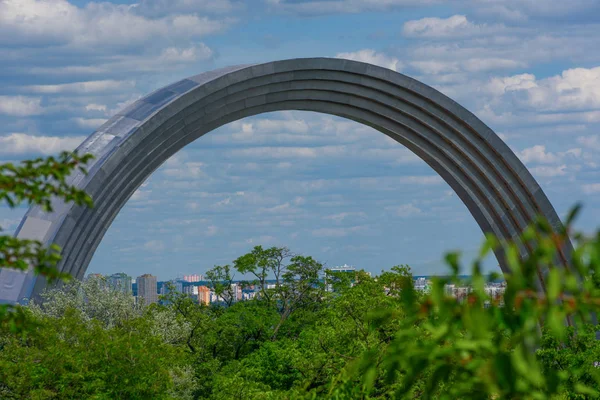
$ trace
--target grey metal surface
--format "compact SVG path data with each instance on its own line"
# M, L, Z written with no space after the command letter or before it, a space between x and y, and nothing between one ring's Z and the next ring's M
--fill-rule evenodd
M186 145L208 132L230 122L249 116L280 110L307 110L341 116L375 128L404 145L430 165L457 193L484 232L491 232L502 238L515 238L536 215L544 215L557 230L561 223L554 209L533 177L510 149L492 130L466 109L434 89L409 77L381 67L344 59L311 58L279 61L256 65L230 67L193 76L156 91L119 112L82 143L78 149L79 154L92 153L95 157L87 176L76 173L69 178L71 183L88 192L94 198L95 208L89 209L56 202L54 213L46 213L34 206L26 214L17 232L17 237L34 238L61 246L64 251L59 269L81 279L97 247L119 211L134 192L162 163ZM38 295L46 285L45 280L28 273L0 269L0 302L14 303ZM568 242L560 255L560 263L567 265L571 247ZM501 255L497 254L502 269L506 272L507 266ZM539 272L539 286L542 291L544 271ZM521 243L521 251L524 255L532 249Z

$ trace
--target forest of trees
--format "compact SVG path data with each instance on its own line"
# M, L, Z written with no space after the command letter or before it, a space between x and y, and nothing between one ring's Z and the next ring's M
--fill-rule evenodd
M329 282L336 290L327 292L321 279L324 267L312 257L292 254L286 248L257 248L233 261L231 266L217 266L208 274L212 287L226 300L229 280L233 271L249 275L262 290L255 300L206 306L194 302L187 296L171 291L164 305L138 306L131 296L109 289L100 281L73 282L45 293L44 302L21 306L0 306L0 399L388 399L575 399L600 398L600 347L596 335L595 316L600 308L600 233L587 238L570 231L576 208L565 221L565 229L557 233L541 220L525 231L520 239L537 249L526 257L520 257L517 243L500 243L491 236L486 238L478 260L497 250L505 253L511 272L505 276L507 287L501 302L494 300L486 308L485 280L497 278L481 274L481 261L474 262L470 271L473 290L463 302L444 294L444 284L460 279L458 273L470 272L461 268L459 254L447 254L448 277L435 279L429 294L415 292L410 268L399 265L374 277L359 271L354 276L336 275ZM91 207L91 199L66 184L65 178L73 168L79 168L87 160L66 154L57 159L39 160L20 166L0 166L0 199L15 207L20 203L49 205L51 195ZM43 249L41 244L0 235L0 267L24 269L30 266L51 280L69 280L54 268L60 257L58 249ZM553 266L558 247L571 236L576 245L569 270ZM277 279L277 286L269 290L264 283L267 277ZM544 277L545 291L539 291L536 285L540 272Z

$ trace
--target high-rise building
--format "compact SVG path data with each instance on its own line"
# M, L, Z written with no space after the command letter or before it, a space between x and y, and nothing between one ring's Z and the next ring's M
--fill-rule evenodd
M203 279L202 275L194 274L192 275L184 275L184 276L183 280L190 283L199 282Z
M157 283L157 277L149 274L144 274L136 279L137 286L138 298L143 298L146 305L158 302Z
M182 281L178 280L171 280L162 285L160 292L161 295L165 295L169 293L171 291L171 287L174 292L183 293L183 285Z
M124 293L132 295L132 278L124 273L116 273L108 277L108 281L112 288Z
M95 279L101 279L105 277L101 274L95 273L91 273L87 275L86 280Z
M199 303L207 305L211 302L211 290L206 286L199 286L198 289L198 299Z
M198 286L193 285L189 285L187 286L183 286L183 293L189 295L190 297L197 296L198 294Z

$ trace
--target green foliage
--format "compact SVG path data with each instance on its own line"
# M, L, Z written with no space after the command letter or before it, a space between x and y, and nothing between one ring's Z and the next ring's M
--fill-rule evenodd
M235 299L235 294L232 287L234 276L229 265L220 266L216 265L205 273L206 279L210 282L210 286L218 297L228 306L231 306Z
M48 211L52 211L52 203L57 200L74 203L78 205L92 206L92 200L90 196L68 183L67 178L75 169L87 174L84 166L93 156L89 155L80 156L75 153L63 152L57 157L40 158L24 161L19 166L11 163L0 164L0 202L6 202L11 209L24 204L28 206L37 205ZM9 268L21 270L26 270L31 267L36 275L43 275L50 283L59 279L66 281L70 279L70 275L59 271L55 268L60 259L60 248L54 244L47 248L39 241L19 239L9 235L0 235L0 268ZM25 328L25 319L21 310L16 307L5 305L0 305L0 326L16 331L20 331Z
M126 398L135 399L166 399L173 384L169 369L177 365L181 358L179 349L165 344L150 332L148 321L141 319L128 321L118 328L104 328L98 320L87 321L78 310L69 308L61 318L43 317L38 319L38 328L30 332L24 337L6 335L2 337L2 349L0 356L0 397L4 399L34 398L39 399L89 398L104 399Z
M234 261L232 266L217 266L206 274L224 304L206 306L181 293L169 291L164 304L141 307L94 280L61 287L45 294L45 303L20 310L22 322L37 327L24 336L5 328L0 331L0 398L23 398L27 392L36 398L328 399L600 399L600 348L594 316L600 309L600 234L588 239L570 232L570 217L564 231L556 233L542 220L526 230L517 241L504 243L488 236L472 268L470 293L456 299L446 293L446 284L460 284L461 261L458 254L446 255L449 276L434 279L428 294L415 291L410 266L398 265L373 277L363 271L342 274L327 270L313 257L292 254L287 248L264 248L258 246ZM492 298L484 291L485 283L498 277L482 275L481 262L491 251L504 253L512 272L505 276L506 289L502 298ZM252 301L236 302L231 288L234 272L253 275L260 295ZM576 241L569 270L555 264L569 235ZM519 257L519 246L528 245L535 249L527 258ZM274 287L267 288L267 278L278 273ZM542 277L544 290L540 290L538 278Z
M38 205L47 211L52 211L52 203L53 197L58 198L66 202L73 202L78 205L86 205L90 207L93 205L92 200L86 193L67 183L67 177L76 169L83 173L87 173L83 166L94 157L89 154L80 156L75 153L63 152L57 157L49 157L23 161L20 166L10 163L0 164L0 201L6 201L10 208L15 207L23 203L30 205Z

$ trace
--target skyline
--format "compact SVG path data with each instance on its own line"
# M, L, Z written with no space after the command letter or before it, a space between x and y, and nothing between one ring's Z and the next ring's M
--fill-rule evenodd
M0 96L0 161L11 161L73 148L107 118L134 99L175 80L223 66L297 57L320 56L351 58L388 67L430 84L475 113L510 145L530 169L561 216L579 199L585 207L577 226L588 232L597 228L600 215L600 170L593 154L600 150L600 55L595 51L593 31L598 29L594 1L579 1L564 9L551 2L457 2L452 6L435 3L423 8L410 1L252 2L249 8L237 2L220 1L140 2L137 6L58 1L54 21L37 16L37 24L17 23L19 17L43 3L30 0L0 2L0 30L13 27L22 37L0 43L0 80L8 93ZM441 272L443 251L461 249L471 257L483 239L476 223L446 184L416 156L378 132L342 119L306 112L279 112L243 119L204 136L169 160L132 197L105 236L88 271L107 274L124 271L133 277L148 272L161 278L174 268L185 275L199 270L195 265L227 264L256 245L284 245L332 266L350 262L374 273L397 264L410 264L416 276ZM0 208L0 226L14 230L24 210L12 211ZM51 30L52 35L41 35L37 25ZM356 13L340 12L344 4ZM488 261L487 268L494 270L495 260Z

